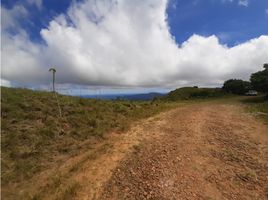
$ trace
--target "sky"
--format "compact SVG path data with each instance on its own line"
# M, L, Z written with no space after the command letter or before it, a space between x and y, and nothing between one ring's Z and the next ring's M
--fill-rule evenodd
M124 0L1 0L1 84L7 86L47 89L51 87L51 74L47 71L52 67L56 68L56 80L58 90L91 93L101 92L106 93L131 93L155 91L163 92L176 88L186 86L220 87L225 80L232 78L249 79L251 73L261 70L264 63L268 63L268 0Z

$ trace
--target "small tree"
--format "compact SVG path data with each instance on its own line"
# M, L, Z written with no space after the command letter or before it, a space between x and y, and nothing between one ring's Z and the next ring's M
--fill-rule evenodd
M253 87L256 91L262 92L267 94L268 97L268 64L265 64L263 65L264 69L265 70L257 72L252 74L250 80Z
M250 82L241 80L239 79L230 79L226 81L225 82L223 86L223 90L225 90L227 92L240 95L245 94L250 88L251 90L251 86Z

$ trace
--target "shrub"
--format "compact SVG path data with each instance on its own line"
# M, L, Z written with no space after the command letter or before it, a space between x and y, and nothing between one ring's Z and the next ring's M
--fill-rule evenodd
M241 80L239 79L232 79L225 81L225 82L223 86L223 90L229 93L237 94L240 95L244 94L249 90L251 89L251 85L250 82Z
M264 64L264 68L266 68L262 71L257 72L252 74L250 80L252 85L254 89L260 92L263 92L267 94L268 97L268 64Z

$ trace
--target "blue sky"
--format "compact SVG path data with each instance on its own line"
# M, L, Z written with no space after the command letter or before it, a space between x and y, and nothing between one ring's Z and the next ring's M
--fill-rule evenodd
M41 3L41 7L38 6L34 3L30 3L29 4L27 0L2 0L1 2L3 7L10 9L15 5L23 5L26 9L30 11L29 14L26 19L22 17L19 21L20 24L22 24L29 34L32 40L36 42L41 42L40 31L43 28L47 27L49 23L53 18L62 13L66 12L66 11L70 5L71 1L72 0L50 0L40 1Z
M213 35L217 35L222 43L226 43L230 46L240 43L259 36L268 34L268 0L255 0L248 1L248 5L239 5L238 1L222 0L170 0L167 9L168 23L170 27L170 33L174 36L177 43L181 44L194 34L197 34L205 36ZM72 1L70 0L48 0L42 1L42 7L39 9L33 4L26 3L28 0L2 0L2 6L8 8L12 8L15 4L19 4L24 1L22 4L30 10L30 15L27 20L21 19L20 23L24 25L25 29L27 30L33 41L40 42L40 30L47 27L50 21L59 14L66 12Z
M58 88L75 88L79 87L88 88L104 88L103 91L139 91L163 91L183 86L194 85L213 87L220 86L227 78L237 78L248 79L251 73L261 69L263 63L268 61L268 0L145 0L141 1L123 0L105 0L101 1L89 0L72 1L68 0L2 0L1 10L2 20L2 75L1 80L7 85L43 88L47 88L50 82L48 69L52 66L57 68L57 80Z
M248 5L239 5L239 1L219 0L171 0L167 11L168 15L168 21L170 25L172 36L173 34L179 44L188 39L193 33L206 36L214 34L217 35L222 43L226 43L231 46L235 45L235 44L244 42L252 38L255 38L261 35L268 34L268 15L265 10L268 6L268 0L254 0L248 1Z

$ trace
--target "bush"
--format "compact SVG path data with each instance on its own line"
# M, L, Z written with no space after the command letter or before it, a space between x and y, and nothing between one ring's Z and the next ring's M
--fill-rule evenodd
M266 68L262 71L257 72L252 74L250 80L252 85L254 89L260 92L263 92L267 94L268 97L268 64L264 64L264 68Z
M250 82L241 80L239 79L232 79L225 81L225 82L223 86L223 90L229 93L231 93L241 95L245 94L245 93L251 89L251 85Z

